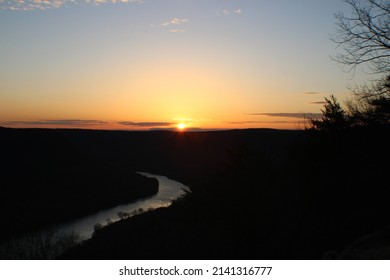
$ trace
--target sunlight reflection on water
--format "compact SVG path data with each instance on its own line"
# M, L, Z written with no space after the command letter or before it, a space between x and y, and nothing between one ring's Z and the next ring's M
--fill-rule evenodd
M56 229L60 232L67 233L74 232L80 235L81 239L87 239L92 236L95 225L99 223L104 226L108 221L113 222L120 220L118 216L118 212L123 212L130 213L135 210L141 208L145 211L152 208L154 209L163 207L167 207L171 205L172 201L185 194L185 190L189 190L188 187L176 181L170 179L164 176L151 174L142 172L137 172L145 176L156 178L159 182L159 190L157 194L153 196L135 201L129 204L121 205L105 210L99 212L60 226Z

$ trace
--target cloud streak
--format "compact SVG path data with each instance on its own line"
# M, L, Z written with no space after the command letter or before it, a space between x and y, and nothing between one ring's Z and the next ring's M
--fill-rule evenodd
M168 32L175 33L183 33L186 31L183 29L172 29Z
M323 114L317 113L254 113L248 115L257 116L262 116L277 117L292 118L296 118L303 119L308 116L311 117L319 117Z
M118 124L127 126L138 127L171 127L175 125L175 123L169 122L134 122L125 121L121 122L118 122Z
M281 124L288 123L292 123L292 121L233 121L231 122L225 122L226 124L239 125L244 125L257 124L261 124L278 123L283 123Z
M2 122L3 125L20 126L69 126L76 127L93 126L105 124L107 124L107 122L96 120L91 120L71 119L60 119L56 120L47 120L25 121L14 121Z
M122 3L120 4L135 3L142 3L142 0L0 0L0 9L3 10L26 11L35 10L42 10L59 8L65 6L81 4L88 5L96 5L109 4L109 3L113 4Z
M327 103L324 101L314 101L316 102L311 102L308 104L319 104L322 105Z

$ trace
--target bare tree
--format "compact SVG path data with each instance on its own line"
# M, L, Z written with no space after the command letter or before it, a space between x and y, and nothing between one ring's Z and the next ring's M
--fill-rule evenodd
M332 94L330 98L325 98L325 102L324 109L321 110L322 114L322 118L307 118L308 124L307 129L322 130L337 130L356 127L371 126L386 125L390 124L390 76L387 76L370 85L364 85L355 89L354 94L354 98L346 101L346 107L344 108L339 104L337 100Z
M390 123L390 0L344 0L352 9L351 15L347 16L340 12L336 15L338 31L336 35L331 39L343 50L333 59L343 65L350 71L363 64L367 65L373 73L379 74L383 77L370 85L365 84L353 90L354 95L354 99L347 100L345 109L340 105L334 96L325 99L325 103L321 119L308 118L309 124L309 129L322 130L336 130L355 127Z
M365 84L353 90L354 95L354 99L348 100L346 104L347 108L355 123L366 124L377 124L390 123L390 74L381 79L376 81L370 85Z
M367 64L372 72L386 74L390 72L390 0L344 0L352 9L351 15L347 16L340 12L335 15L337 22L337 34L331 38L342 50L337 56L332 59L347 67L348 71L354 70L358 65Z

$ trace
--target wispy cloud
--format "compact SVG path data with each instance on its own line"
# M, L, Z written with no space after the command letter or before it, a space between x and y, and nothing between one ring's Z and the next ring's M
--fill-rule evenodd
M174 33L183 33L186 31L183 29L172 29L170 30L169 31L169 32Z
M319 113L254 113L248 115L259 116L263 116L276 117L293 118L297 118L302 119L308 116L313 117L318 117L322 115Z
M236 8L238 9L231 10L227 9L223 9L222 11L217 14L218 15L223 14L221 15L227 16L235 14L236 15L241 15L242 13L242 9L240 8Z
M189 22L189 20L185 18L172 18L171 20L161 23L160 22L160 26L167 27L171 27L171 29L169 29L169 32L174 33L184 33L185 31L185 29L181 28L172 28L175 26L180 26ZM154 24L150 26L152 27L156 26Z
M320 93L317 92L305 92L302 94L309 95L315 95Z
M239 9L235 9L233 12L236 14L242 14L242 12L241 8L237 8Z
M170 20L165 22L161 23L162 26L177 25L180 25L188 22L190 20L186 19L174 18Z
M136 122L124 121L122 122L118 122L118 124L125 125L125 126L142 127L170 127L175 125L175 123L169 122Z
M5 125L16 126L69 126L76 127L93 126L98 125L107 124L107 122L96 120L91 120L69 119L60 119L58 120L47 120L25 121L14 121L2 122L1 124Z
M124 4L129 3L142 3L142 0L0 0L0 9L3 10L27 11L32 10L43 10L63 7L64 6L79 4L92 5L99 5L111 3L112 4L120 3Z

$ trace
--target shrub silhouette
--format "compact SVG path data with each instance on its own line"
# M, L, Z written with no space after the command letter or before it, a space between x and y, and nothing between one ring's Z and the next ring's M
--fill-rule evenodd
M125 219L129 217L130 216L129 213L121 211L117 213L118 218L121 219Z
M41 259L45 260L54 259L61 254L80 243L81 240L79 236L74 232L66 234L50 230L29 234L20 238L13 238L1 244L0 249L0 259L13 259L20 260L24 259L28 260Z
M98 223L94 225L93 237L94 236L104 227L101 223L100 223Z
M354 98L346 101L346 108L344 109L332 94L329 98L325 98L325 102L324 109L321 110L323 116L319 119L309 118L309 129L327 131L342 130L347 128L376 126L381 125L385 125L390 123L390 74L370 85L364 85L354 90Z
M347 128L351 125L350 118L345 110L341 106L337 100L335 96L331 95L330 98L325 98L325 103L324 107L321 111L323 115L321 119L308 118L311 125L310 129L321 130L335 130Z

